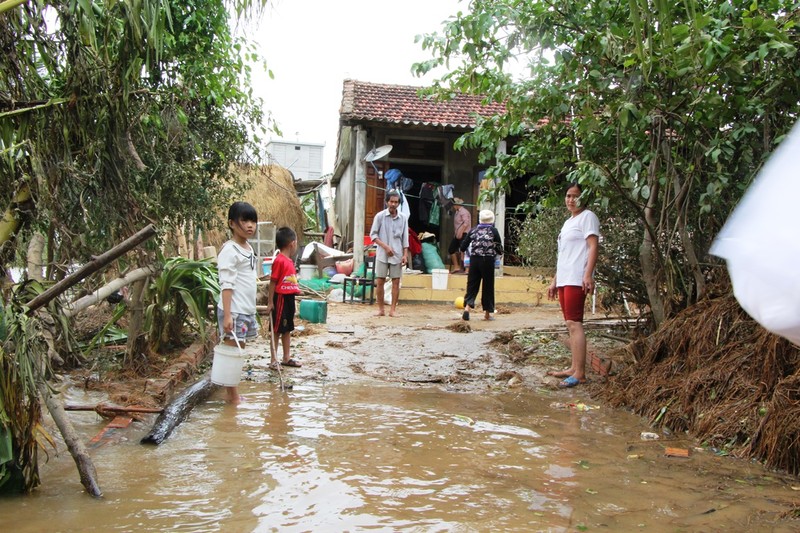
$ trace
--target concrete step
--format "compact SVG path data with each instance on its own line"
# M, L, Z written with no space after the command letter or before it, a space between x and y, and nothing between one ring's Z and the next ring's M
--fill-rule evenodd
M434 281L433 276L429 274L403 274L400 296L400 301L452 302L466 293L467 275L448 274L444 283L441 276L437 275L436 285L446 287L433 289ZM545 301L547 289L550 280L542 276L532 274L530 275L500 275L495 278L495 300L497 304L511 304L536 305Z

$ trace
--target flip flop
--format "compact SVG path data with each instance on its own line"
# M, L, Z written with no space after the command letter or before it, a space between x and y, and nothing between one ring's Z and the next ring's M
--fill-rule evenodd
M462 320L467 321L471 320L470 319L470 312L467 310L465 310L462 314Z
M289 359L289 360L285 362L281 362L282 367L283 366L292 367L301 367L302 365L293 359Z
M558 388L571 388L576 386L580 384L586 383L586 380L579 380L573 376L569 376L558 384Z

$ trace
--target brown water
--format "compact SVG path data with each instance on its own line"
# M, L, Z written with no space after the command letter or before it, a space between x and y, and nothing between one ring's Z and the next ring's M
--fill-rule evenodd
M689 442L640 441L640 432L649 430L638 417L603 407L583 412L562 404L581 399L564 391L549 396L540 392L457 394L428 389L367 385L312 385L281 393L275 385L242 383L246 403L234 408L216 398L198 407L187 421L159 447L139 445L138 440L149 430L152 418L117 433L117 440L92 451L105 497L96 501L83 493L72 460L64 450L42 468L43 486L30 496L0 499L0 531L74 531L365 531L796 531L800 522L777 518L797 501L799 481L770 474L757 465L694 449L690 458L665 458L664 446L689 446ZM72 413L79 431L91 437L105 425L95 413Z

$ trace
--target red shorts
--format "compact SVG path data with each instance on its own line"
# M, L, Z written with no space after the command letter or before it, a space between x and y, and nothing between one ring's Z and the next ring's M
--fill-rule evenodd
M562 286L558 288L558 298L565 321L583 322L584 316L584 310L586 293L581 286Z

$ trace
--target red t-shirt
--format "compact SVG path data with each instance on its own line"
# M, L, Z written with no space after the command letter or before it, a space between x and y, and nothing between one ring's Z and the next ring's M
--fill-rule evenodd
M272 284L276 284L274 292L278 294L299 294L302 292L298 283L296 271L293 262L285 255L279 252L273 261L271 275L270 279Z

